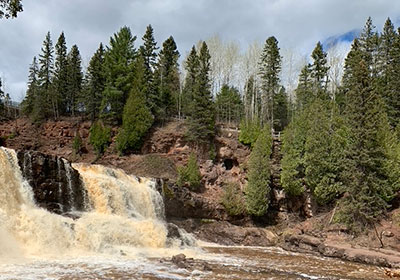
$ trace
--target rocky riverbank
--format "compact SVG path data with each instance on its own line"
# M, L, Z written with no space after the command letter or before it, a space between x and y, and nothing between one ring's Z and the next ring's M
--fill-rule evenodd
M201 240L226 245L265 246L279 246L292 251L312 253L324 256L388 267L400 267L400 211L394 207L388 216L376 228L357 237L351 235L346 228L331 224L332 209L319 210L314 208L313 202L306 196L294 199L287 198L280 188L278 174L273 174L274 189L269 214L261 219L255 220L248 216L232 217L228 215L221 203L224 183L232 180L239 183L243 190L246 183L246 168L250 150L238 142L238 130L220 128L215 141L215 158L211 161L208 154L199 154L199 161L204 187L197 192L175 186L177 167L186 163L191 150L190 145L185 142L184 135L185 128L183 122L171 122L162 127L154 128L148 136L140 153L120 157L114 152L114 142L102 157L97 159L89 143L89 122L76 119L69 119L57 122L50 121L39 127L34 126L27 119L0 123L0 136L5 146L19 150L18 157L23 174L34 188L35 198L40 206L56 214L64 214L72 209L81 210L82 201L78 200L71 205L71 196L78 197L82 200L86 194L79 192L80 179L68 162L96 163L123 169L128 173L140 176L159 178L159 190L164 195L165 212L168 221L192 233ZM72 147L73 139L78 133L83 140L82 154L76 154ZM279 157L279 143L274 142L274 156ZM279 173L279 161L274 161L274 170ZM173 225L170 234L174 234ZM113 128L113 136L117 132Z

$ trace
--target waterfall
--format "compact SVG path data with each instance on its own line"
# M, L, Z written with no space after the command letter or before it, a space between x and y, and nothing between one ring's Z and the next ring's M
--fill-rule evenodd
M85 192L79 192L88 196L79 198L85 202L84 211L80 213L80 218L75 219L50 212L36 204L32 188L22 175L15 150L0 147L0 253L0 259L5 254L10 258L10 254L33 255L58 255L82 253L127 254L134 254L140 248L150 249L166 247L167 241L167 229L164 220L164 210L162 198L156 189L155 182L149 179L127 175L124 171L98 165L76 164L71 165L64 160L56 164L63 164L66 171L66 176L70 180L72 168L77 169L82 179ZM68 185L69 199L77 199L75 189ZM22 164L27 168L33 163L24 157ZM75 202L69 201L69 205L73 206Z

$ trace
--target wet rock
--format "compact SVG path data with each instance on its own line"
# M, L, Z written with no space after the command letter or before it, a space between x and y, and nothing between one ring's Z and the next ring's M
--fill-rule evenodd
M67 212L74 211L80 211L84 209L85 205L84 201L87 194L83 187L79 173L71 167L70 163L64 159L59 157L47 155L34 151L18 151L17 155L22 174L32 188L35 200L38 206L46 209L51 212L68 216L76 217Z
M254 227L242 227L231 224L225 221L189 219L183 220L173 220L177 225L182 228L193 234L198 238L205 241L212 242L224 245L233 245L256 246L271 246L276 244L277 240L277 235L267 229Z

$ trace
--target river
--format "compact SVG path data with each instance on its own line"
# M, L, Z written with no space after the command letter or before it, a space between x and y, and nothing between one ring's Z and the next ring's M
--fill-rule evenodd
M378 267L303 254L288 252L279 248L243 247L228 247L205 243L196 240L182 230L180 239L169 237L163 211L163 201L152 180L128 175L119 170L97 165L74 164L73 168L78 170L82 178L87 195L85 199L85 211L72 214L81 218L76 219L51 213L35 204L31 187L22 176L15 151L0 147L0 279L64 279L241 279L385 279L383 269ZM171 257L178 254L185 254L186 260L179 264L172 262Z

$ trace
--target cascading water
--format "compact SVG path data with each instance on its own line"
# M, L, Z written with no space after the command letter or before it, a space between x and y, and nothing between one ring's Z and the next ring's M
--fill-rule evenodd
M75 219L52 213L36 205L32 189L26 180L22 176L15 151L0 147L0 247L4 248L6 243L9 252L18 253L22 255L47 255L74 254L78 252L93 252L97 253L133 255L137 252L138 248L162 248L166 246L167 240L167 231L164 221L162 196L158 193L152 180L130 176L122 171L97 165L74 164L73 168L78 170L82 178L87 195L84 199L86 211L79 213L80 219ZM69 164L65 161L61 161L57 164L64 164L68 179L71 175L68 169ZM70 199L75 196L70 183L67 187ZM72 201L68 205L74 205Z

